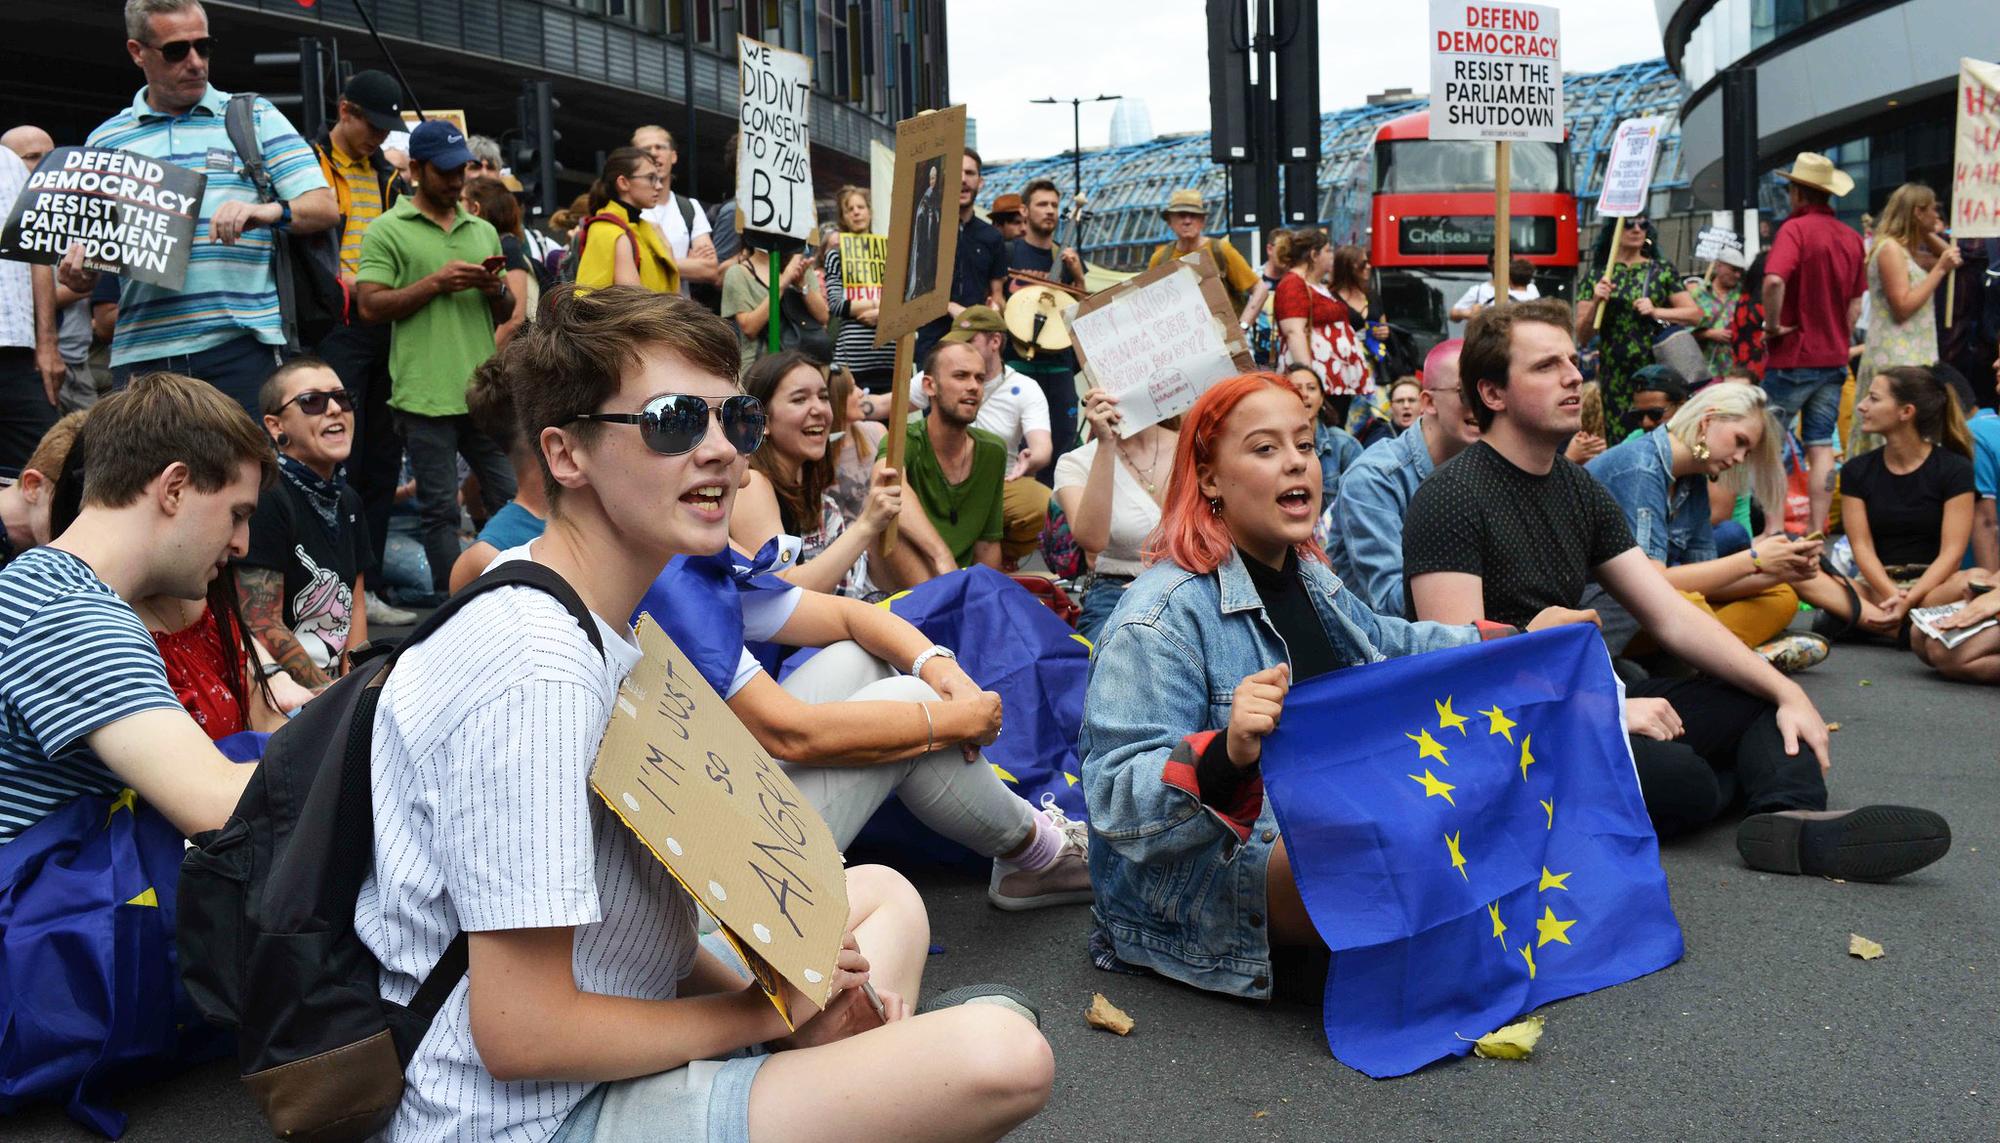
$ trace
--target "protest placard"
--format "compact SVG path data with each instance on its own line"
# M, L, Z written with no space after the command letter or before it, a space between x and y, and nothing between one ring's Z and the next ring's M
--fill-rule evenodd
M2000 238L2000 65L1963 57L1960 62L1950 227L1953 239Z
M876 345L884 345L946 314L959 230L957 208L965 134L965 109L962 105L920 114L897 124L884 299L877 323Z
M1431 0L1431 94L1429 137L1434 140L1473 140L1562 142L1565 128L1558 10L1548 6L1510 3L1472 3L1461 0Z
M736 196L738 225L741 230L801 240L807 238L816 224L809 143L812 69L811 58L739 34L738 47L740 90Z
M1725 227L1710 226L1702 229L1697 235L1695 247L1695 259L1703 261L1712 261L1718 257L1726 250L1742 251L1743 247L1742 240L1735 232Z
M1139 430L1187 410L1204 391L1218 381L1256 368L1231 314L1229 301L1206 250L1182 257L1068 307L1064 314L1086 383L1119 396L1120 436L1130 437Z
M417 125L426 120L443 120L449 123L463 135L470 135L465 113L463 109L431 109L422 113L412 110L404 110L399 113L407 130L414 130Z
M882 299L886 257L887 240L883 235L870 233L841 233L839 237L842 287L849 305L859 302L879 303Z
M0 258L46 264L58 263L73 243L83 245L85 267L177 291L184 280L207 175L123 150L91 147L61 147L49 153L30 175L0 234Z
M1651 182L1659 141L1666 128L1667 120L1662 117L1643 117L1621 121L1616 130L1597 207L1600 218L1623 218L1644 214L1650 197Z
M592 787L616 816L640 838L698 903L714 915L789 1025L794 1023L780 983L787 982L821 1008L831 999L832 975L849 917L843 860L824 821L671 640L646 616L634 631L645 657L623 682L591 776Z

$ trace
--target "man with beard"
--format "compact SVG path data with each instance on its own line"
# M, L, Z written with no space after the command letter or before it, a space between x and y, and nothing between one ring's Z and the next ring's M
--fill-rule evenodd
M1003 502L1008 460L1006 445L990 432L973 427L984 397L985 362L978 349L964 341L941 341L924 360L924 391L930 405L926 417L907 426L906 485L915 494L961 568L978 562L997 569L1001 563L1001 542L1005 533Z
M1013 271L1027 271L1065 285L1083 287L1086 270L1076 249L1057 246L1054 239L1060 216L1060 193L1053 180L1035 179L1024 188L1022 199L1026 232L1006 245L1007 266ZM1047 483L1056 460L1078 446L1079 397L1075 380L1077 362L1073 350L1052 351L1038 350L1032 358L1017 352L1009 338L1008 366L1031 378L1041 390L1050 412L1051 450L1045 463L1030 471ZM1016 278L1010 279L1008 293L1031 280Z

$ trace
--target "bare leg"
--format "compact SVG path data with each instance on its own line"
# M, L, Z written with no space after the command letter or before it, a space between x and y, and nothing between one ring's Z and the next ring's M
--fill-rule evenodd
M1833 447L1829 445L1810 445L1806 448L1809 472L1809 495L1812 531L1824 533L1832 499L1835 473Z
M1956 680L2000 686L2000 629L1989 629L1974 636L1954 648L1948 649L1927 637L1917 636L1926 645L1926 660L1943 675Z
M930 946L930 929L926 908L916 889L900 874L882 865L863 865L848 869L849 922L860 950L869 959L869 976L878 988L893 990L905 998L915 1009Z
M1272 945L1311 945L1323 943L1304 904L1293 874L1286 845L1282 837L1274 847L1267 870L1267 903L1270 937Z

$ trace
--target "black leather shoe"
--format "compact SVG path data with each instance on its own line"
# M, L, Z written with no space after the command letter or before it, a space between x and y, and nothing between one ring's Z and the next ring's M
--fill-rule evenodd
M1784 811L1748 816L1738 829L1737 845L1744 862L1752 868L1777 873L1814 875L1848 880L1881 881L1905 875L1937 861L1950 849L1950 826L1940 815L1928 810L1893 805L1872 805L1848 811Z

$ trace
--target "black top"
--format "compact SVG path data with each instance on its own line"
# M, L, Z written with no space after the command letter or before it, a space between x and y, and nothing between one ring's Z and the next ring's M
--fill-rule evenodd
M963 307L987 304L992 280L1005 278L1007 269L1006 242L999 230L975 214L960 227L949 300ZM916 352L919 362L937 340L950 330L950 318L947 314L919 328Z
M1608 491L1579 466L1558 455L1549 474L1536 475L1517 468L1488 443L1481 440L1439 468L1417 489L1407 513L1403 537L1406 605L1415 613L1409 585L1419 576L1434 572L1461 572L1482 578L1485 619L1524 627L1547 606L1576 608L1594 569L1636 545L1623 514Z
M337 657L346 647L356 600L352 589L357 576L372 571L372 549L359 495L350 485L341 490L335 528L328 528L304 493L282 476L263 494L251 519L248 551L240 565L277 571L283 575L283 620L309 653L320 659Z
M1897 476L1887 466L1884 449L1871 450L1843 464L1839 474L1841 495L1865 502L1868 529L1878 558L1884 566L1928 565L1939 556L1945 502L1955 497L1974 493L1974 462L1944 447L1933 447L1928 458L1912 473Z

